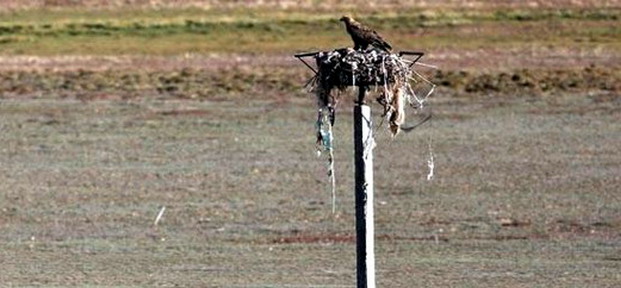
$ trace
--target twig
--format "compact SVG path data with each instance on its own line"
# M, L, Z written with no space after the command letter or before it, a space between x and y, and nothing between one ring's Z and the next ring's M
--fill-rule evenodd
M405 127L400 127L401 130L405 132L409 132L421 125L423 124L432 118L432 114L429 114L423 119L419 122L413 125Z
M420 62L416 62L413 64L417 65L430 68L435 69L439 69L439 67L434 65L422 63Z

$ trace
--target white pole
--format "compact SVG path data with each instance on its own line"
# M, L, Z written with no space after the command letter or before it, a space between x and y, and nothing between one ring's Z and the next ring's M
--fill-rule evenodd
M354 107L354 135L355 157L355 188L356 222L357 262L357 288L375 288L375 266L374 243L373 183L373 156L372 151L374 144L372 132L371 112L370 107L364 104L364 95L366 91L365 87L360 87L358 103Z

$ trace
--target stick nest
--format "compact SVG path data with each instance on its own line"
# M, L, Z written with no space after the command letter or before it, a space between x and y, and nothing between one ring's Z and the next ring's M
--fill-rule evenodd
M407 64L398 56L384 51L373 49L365 51L359 51L347 48L324 52L320 52L316 57L316 61L318 69L317 80L322 89L327 90L337 89L343 90L350 86L358 86L362 87L381 86L385 84L391 85L397 85L405 83L412 73Z
M367 89L374 86L381 87L377 100L384 108L384 116L388 121L393 136L399 132L405 118L404 111L405 101L410 101L409 94L413 94L408 80L411 79L412 71L407 63L398 55L375 49L371 49L364 51L355 50L350 48L344 48L331 51L319 52L315 58L318 69L317 73L310 83L317 98L319 109L324 111L327 106L332 112L337 105L339 93L333 91L341 92L352 86L357 86L361 89ZM334 114L329 117L334 122ZM318 138L318 143L322 139Z

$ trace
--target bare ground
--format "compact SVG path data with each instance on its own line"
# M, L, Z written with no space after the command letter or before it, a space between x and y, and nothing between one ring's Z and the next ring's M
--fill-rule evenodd
M0 56L0 71L39 71L43 70L60 71L86 70L91 71L118 70L171 71L186 68L217 70L244 67L248 68L269 66L280 67L300 67L301 63L291 55L249 54L195 54L189 53L184 55L174 56L142 56L138 55L110 56ZM534 46L529 48L500 49L488 48L466 49L440 49L432 51L420 51L427 53L421 61L443 70L481 70L501 71L511 69L564 69L592 65L604 65L612 67L621 66L621 56L615 49L569 48L556 47L550 48Z
M336 129L337 213L331 214L324 159L314 156L314 102L309 99L224 101L220 102L147 97L130 100L77 101L70 99L1 100L0 179L0 282L5 286L87 287L91 286L274 287L354 287L355 276L351 150L351 105L348 100L339 110ZM618 148L621 115L619 98L585 94L552 98L528 97L458 99L439 95L433 101L434 118L430 124L391 140L383 127L379 129L376 157L376 211L378 284L387 287L615 287L619 282L621 246L620 156ZM433 140L436 168L434 180L426 182L429 136ZM158 227L152 225L161 206L167 208Z

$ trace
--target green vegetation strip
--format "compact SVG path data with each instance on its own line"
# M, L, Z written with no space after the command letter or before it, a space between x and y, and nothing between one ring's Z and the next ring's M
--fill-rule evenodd
M57 55L70 54L93 55L126 54L177 54L187 52L243 52L282 53L305 47L324 47L349 44L348 39L337 19L344 11L330 12L319 12L313 15L299 11L229 10L221 11L190 9L174 10L133 10L123 11L111 10L95 11L81 10L23 11L0 14L0 53L7 55ZM436 11L408 11L373 13L360 18L380 31L399 46L412 46L415 38L417 47L462 46L479 46L490 41L496 45L513 45L534 40L547 44L567 45L568 39L585 38L590 42L606 45L618 45L621 33L618 23L621 14L621 10L608 9L604 10L542 10L456 11L452 10ZM464 34L459 29L471 26L484 30L474 35ZM529 33L499 33L508 30L527 30ZM540 21L546 21L546 25L540 25ZM552 26L556 29L544 29Z

